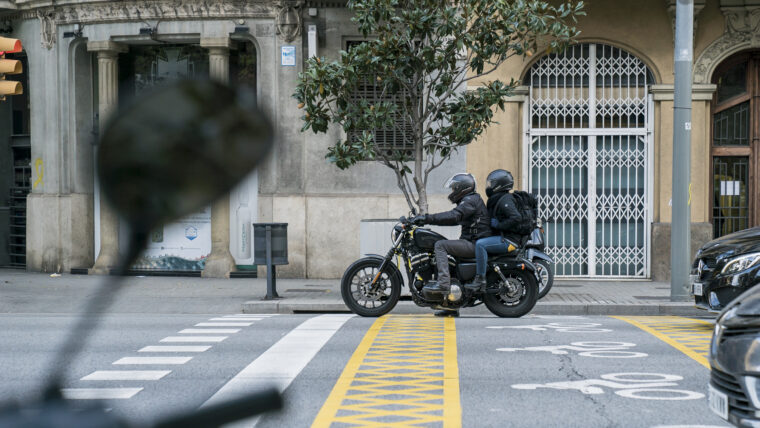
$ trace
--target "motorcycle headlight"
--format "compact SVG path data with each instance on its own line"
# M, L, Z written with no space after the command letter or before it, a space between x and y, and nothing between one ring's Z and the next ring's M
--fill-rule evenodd
M751 253L745 255L739 256L729 260L728 262L722 270L721 273L726 274L731 274L742 271L760 262L760 253Z

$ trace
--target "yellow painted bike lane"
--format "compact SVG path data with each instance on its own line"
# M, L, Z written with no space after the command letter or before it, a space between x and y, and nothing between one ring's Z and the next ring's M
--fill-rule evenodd
M370 328L352 356L313 423L312 427L317 428L337 426L382 427L424 426L450 428L461 427L461 410L455 322L453 318L438 318L431 316L407 316L391 315L378 318Z
M713 323L699 319L674 316L612 316L615 318L633 325L644 331L649 333L693 359L709 369L708 354L714 327Z

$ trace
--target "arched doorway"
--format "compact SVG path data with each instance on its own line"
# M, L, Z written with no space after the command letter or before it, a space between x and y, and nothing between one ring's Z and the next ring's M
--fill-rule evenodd
M128 103L130 99L163 83L182 78L208 78L210 73L208 49L196 43L170 43L130 45L128 50L119 56L119 103ZM146 248L131 268L136 271L153 272L174 272L181 275L199 275L204 268L212 247L211 206L207 206L197 212L161 226L152 231ZM251 223L256 221L258 188L257 176L255 171L230 193L230 251L238 270L254 270L251 232ZM257 83L257 54L253 42L245 40L237 40L229 51L228 63L230 83L237 86L249 86L255 90ZM119 233L122 254L126 249L128 231L125 224L121 222ZM99 217L99 202L96 198L96 217Z
M525 144L528 163L527 178L530 190L539 197L539 216L544 220L549 254L556 260L556 275L594 277L646 277L650 276L651 181L651 121L652 109L648 89L653 82L652 73L640 59L622 49L598 43L586 43L573 46L562 53L547 55L536 62L526 76L525 83L530 89L530 107L526 111L527 134Z
M758 224L758 190L757 180L760 132L760 101L760 52L745 52L730 57L717 67L712 81L718 86L712 102L712 126L711 153L713 173L713 196L711 200L711 209L714 237L725 235Z

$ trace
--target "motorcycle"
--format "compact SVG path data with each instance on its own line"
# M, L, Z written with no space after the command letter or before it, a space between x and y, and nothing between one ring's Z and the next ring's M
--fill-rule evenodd
M524 247L526 251L525 257L535 265L536 269L536 278L538 282L539 290L538 298L540 299L547 295L553 285L554 275L554 263L552 258L545 253L545 239L544 230L542 225L542 221L538 219L535 227L531 233L529 238Z
M392 230L392 246L385 256L369 255L354 262L344 273L341 283L341 296L351 311L361 316L376 317L390 312L398 302L404 281L400 270L392 261L396 255L399 267L404 265L413 302L418 306L449 310L477 306L483 303L491 312L500 317L521 317L532 310L538 299L539 289L536 277L537 267L526 257L525 250L515 245L509 254L489 257L485 290L473 291L466 289L463 284L472 281L476 274L476 259L455 258L449 254L449 266L451 274L451 291L447 294L433 294L422 291L426 284L437 280L437 270L433 251L436 241L448 239L429 229L417 226L402 217Z

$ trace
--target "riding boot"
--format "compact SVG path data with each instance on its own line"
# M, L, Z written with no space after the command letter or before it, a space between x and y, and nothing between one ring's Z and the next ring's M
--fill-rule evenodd
M437 281L429 281L423 288L423 293L427 295L430 294L430 295L435 294L448 295L450 291L450 284L442 284Z
M470 291L475 292L479 292L484 290L486 283L485 277L481 275L477 275L472 282L465 284L465 288Z
M459 317L459 311L457 310L439 310L434 313L435 316L442 317Z

